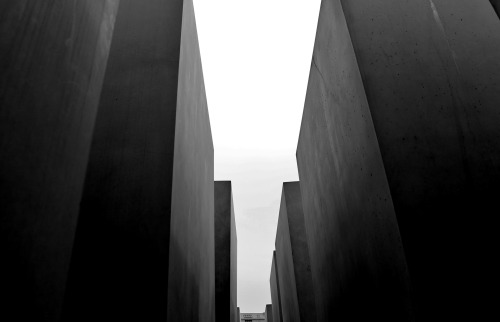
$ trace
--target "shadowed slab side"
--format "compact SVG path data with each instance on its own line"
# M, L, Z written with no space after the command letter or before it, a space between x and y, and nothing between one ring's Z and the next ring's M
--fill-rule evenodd
M282 311L281 300L279 280L278 276L276 256L276 251L273 251L273 255L271 271L270 276L270 285L272 305L272 309L273 321L277 321L281 322L283 321L282 316Z
M0 321L59 321L62 309L67 277L91 140L119 1L115 0L94 1L90 0L72 1L60 0L40 1L18 0L3 0L0 4L0 252L3 261L0 267L0 296L3 300Z
M305 229L301 194L299 182L285 182L283 185L281 201L275 245L281 298L283 319L285 321L299 321L304 322L311 321L316 322L316 311L309 256L309 251L307 243L307 237Z
M305 212L310 218L306 224L310 241L313 279L325 281L318 297L320 320L324 320L329 303L335 303L335 292L355 288L347 285L337 288L347 280L360 281L365 285L380 279L371 276L376 270L366 264L377 258L382 267L399 262L390 257L407 261L418 320L461 318L476 319L487 312L491 302L477 286L487 284L493 277L491 254L496 243L488 224L490 211L497 208L495 201L500 187L500 114L498 110L500 70L497 54L500 49L500 22L487 0L471 1L430 0L401 2L396 0L354 1L323 0L322 5L297 155ZM398 225L404 247L404 257L375 244L393 239L398 244ZM326 269L333 262L338 267L357 267L336 281ZM388 230L389 211L393 204L398 223ZM353 86L351 72L357 68L362 81ZM356 270L365 270L366 280L351 277ZM370 214L365 220L352 213ZM377 240L364 247L362 240ZM345 249L360 252L346 256ZM382 156L383 167L375 166ZM360 106L358 97L367 101ZM385 212L379 205L388 204ZM365 212L352 212L363 207ZM367 125L375 130L366 131ZM373 185L379 179L380 186Z
M234 210L232 195L231 181L216 181L214 184L214 203L215 207L214 216L215 228L214 226L215 236L215 299L216 321L238 322L239 321L236 303L237 303L237 278L237 243Z
M190 1L174 0L151 0L145 1L123 0L120 5L90 158L76 239L75 254L72 263L70 291L66 305L66 320L71 321L92 320L96 315L102 319L118 320L177 321L212 321L214 316L213 149L193 12Z

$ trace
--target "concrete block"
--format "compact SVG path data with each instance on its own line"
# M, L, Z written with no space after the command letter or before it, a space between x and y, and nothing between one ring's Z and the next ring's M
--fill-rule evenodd
M484 225L488 209L497 208L494 201L500 186L500 114L497 107L500 100L500 61L496 58L500 48L500 22L487 1L444 0L414 1L354 1L324 0L322 4L297 155L315 289L319 321L327 321L326 314L337 306L363 308L372 319L404 320L409 316L405 258L410 272L417 319L478 318L488 299L477 295L482 293L477 285L487 283L491 275L482 269L489 266L490 245L496 244ZM404 248L404 257L401 253L399 230ZM464 252L470 254L467 261L463 260ZM471 222L471 214L478 214ZM371 304L369 297L377 298Z
M94 1L90 0L74 1L57 0L51 1L5 0L0 3L0 251L3 259L0 268L0 295L2 302L0 321L59 321L61 314L79 207L92 135L119 0Z
M282 311L281 300L279 280L278 275L276 255L276 251L273 251L273 257L270 278L270 285L272 305L272 309L273 321L277 321L282 322Z
M234 210L232 195L231 181L216 181L214 184L214 201L215 209L214 213L215 259L215 307L216 321L224 321L237 322L239 318L237 304L237 241Z
M159 0L143 1L123 0L120 5L92 146L70 275L71 281L66 314L67 321L82 321L96 318L114 320L181 321L214 321L215 306L214 231L213 148L193 11L191 1Z
M285 182L283 185L276 238L275 246L281 298L282 312L282 319L285 321L297 321L299 322L316 321L316 312L309 256L309 252L304 222L304 216L299 182Z
M267 304L266 307L265 313L266 317L266 322L273 322L273 317L272 306L271 304Z

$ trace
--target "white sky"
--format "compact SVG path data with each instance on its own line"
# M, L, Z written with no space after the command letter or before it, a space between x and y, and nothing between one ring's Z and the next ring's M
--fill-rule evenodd
M295 155L313 48L319 10L320 0L193 0L194 4L215 153L215 180L232 180L238 244L238 305L242 312L264 312L266 304L271 303L269 280L283 181L298 181Z

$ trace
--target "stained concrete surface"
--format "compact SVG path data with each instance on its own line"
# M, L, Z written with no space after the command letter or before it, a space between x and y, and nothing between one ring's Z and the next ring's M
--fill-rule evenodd
M0 268L0 296L2 300L0 321L59 321L61 313L78 212L96 113L107 62L116 13L119 1L110 0L102 1L47 1L5 0L0 3L0 210L0 253L2 257Z
M300 186L300 182L285 182L283 184L276 237L275 246L281 298L282 310L282 319L285 321L297 321L299 322L316 321L316 311L309 256L309 252L305 227Z
M214 214L215 261L215 313L217 322L222 322L226 321L235 322L239 321L237 302L237 241L231 181L216 181L214 184L214 203L215 207Z
M273 251L273 255L271 271L270 276L270 285L272 305L272 309L273 321L277 321L281 322L283 321L282 316L282 308L281 301L280 288L277 268L276 251Z
M67 321L93 320L97 315L101 319L119 320L176 321L214 321L213 149L192 5L190 1L172 0L152 0L145 2L123 0L120 4L92 146L70 275L70 292L67 299L65 315Z
M490 301L479 288L492 278L491 246L497 243L488 230L489 212L497 207L494 201L499 192L500 166L500 115L498 111L500 67L497 54L500 50L500 22L487 0L473 1L430 0L417 2L383 1L349 1L323 0L297 156L306 216L311 217L308 233L311 237L311 257L313 272L328 283L319 291L323 321L335 287L352 277L351 272L336 283L325 268L334 263L338 265L353 265L367 272L366 276L388 273L363 265L378 257L382 266L405 261L396 248L391 252L383 247L354 247L360 253L352 257L339 252L316 250L319 245L346 245L358 235L361 246L372 237L375 243L399 245L397 228L392 219L392 202L396 213L412 283L417 320L433 320L463 318L477 318L487 314ZM354 226L342 226L353 222L340 216L339 208L357 208L360 203L365 209L361 227L373 227L367 230ZM357 64L362 81L352 85L349 77ZM348 199L335 201L335 189L348 192ZM394 276L406 276L402 264ZM377 151L377 140L383 162L382 168ZM364 180L364 188L350 189ZM329 222L336 217L342 219L337 225ZM344 51L350 60L337 58ZM381 279L369 277L363 284ZM383 177L388 178L389 192ZM344 212L352 218L352 210ZM356 103L365 94L362 104ZM342 114L353 116L343 119ZM376 135L370 128L372 122Z
M358 321L365 320L407 321L412 319L409 278L391 197L359 70L350 40L349 31L339 1L322 1L320 14L297 152L297 158L305 222L309 248L318 321L329 321L333 319Z
M267 304L266 306L265 313L267 321L265 322L273 322L273 315L272 308L272 304Z

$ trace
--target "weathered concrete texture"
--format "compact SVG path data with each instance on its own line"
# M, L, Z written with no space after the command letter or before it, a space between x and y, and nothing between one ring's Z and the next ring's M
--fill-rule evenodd
M498 16L500 17L500 0L490 0L490 2Z
M212 321L214 317L214 295L213 148L191 1L173 0L151 0L147 1L123 0L120 4L92 147L70 275L70 293L68 298L66 315L67 321L81 321L95 319L165 321Z
M273 257L270 278L270 287L271 291L272 309L273 321L277 321L282 322L282 311L281 300L279 280L278 275L276 255L276 251L273 251Z
M0 2L0 251L3 259L0 268L0 296L2 300L1 321L58 321L61 313L78 212L96 113L107 61L118 2L114 0L98 1L89 0L75 1L56 0L50 1L6 0Z
M283 185L277 230L275 246L281 298L282 310L282 317L283 321L294 321L303 322L312 321L316 322L316 312L307 240L301 196L300 186L300 182L285 182Z
M308 240L318 321L343 320L359 321L366 320L404 321L411 319L411 307L409 278L398 228L384 169L359 71L340 2L336 0L322 2L297 152L297 159L303 203L305 223Z
M215 262L215 313L217 322L222 322L226 321L237 322L239 318L237 304L237 242L234 209L232 197L231 181L216 181L214 184L214 203L215 207L214 216Z
M266 307L265 313L266 317L266 322L273 322L273 317L272 306L271 304L267 304Z
M500 113L497 107L500 101L500 62L497 55L500 50L500 22L487 0L371 1L323 0L297 155L311 254L311 261L317 294L319 320L323 321L332 303L338 303L336 289L351 290L375 283L373 290L377 289L381 279L387 280L392 291L385 290L377 299L396 297L392 304L392 318L400 320L394 308L407 308L404 260L399 251L399 238L393 217L392 202L396 213L410 273L418 320L436 320L477 317L486 311L479 287L491 279L488 269L494 234L486 233L489 209L497 209L494 201L500 190ZM352 292L352 301L360 311L362 299ZM381 302L373 307L381 315L387 307ZM338 267L353 267L339 274ZM366 280L356 275L363 270ZM381 166L377 140L383 162ZM471 213L480 217L471 220ZM354 288L345 281L356 283Z

